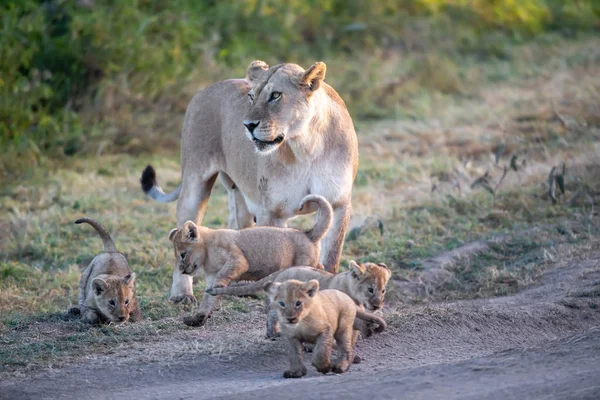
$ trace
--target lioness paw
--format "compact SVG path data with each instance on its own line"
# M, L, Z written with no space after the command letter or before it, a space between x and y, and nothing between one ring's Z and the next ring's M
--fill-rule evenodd
M179 295L170 297L170 301L174 303L180 303L185 305L189 304L193 304L196 303L196 299L193 295L189 294L184 294L186 295Z
M300 378L306 375L308 370L304 366L300 369L296 370L289 369L291 370L286 370L283 375L284 378Z
M197 327L204 325L209 316L208 316L204 314L196 314L196 315L185 317L183 319L184 324L188 326Z

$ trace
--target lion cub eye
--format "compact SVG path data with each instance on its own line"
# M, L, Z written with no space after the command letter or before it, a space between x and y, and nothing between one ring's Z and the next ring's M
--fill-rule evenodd
M301 301L297 301L296 303L296 307L300 307L302 304L302 302Z
M369 289L368 287L368 292L372 294L374 293L374 290L371 286Z
M279 303L278 303L281 307L285 307L285 303L283 301L279 301Z
M113 300L110 300L109 303L110 306L115 306L116 304L117 303Z
M273 101L279 99L281 96L281 92L272 92L270 97L269 101Z
M254 95L252 93L248 93L248 97L251 103L254 102Z
M128 300L130 299L126 299L124 303L125 303L126 306L128 306L130 301Z
M382 292L382 294L385 294L386 290L387 289L383 289Z
M181 255L180 256L182 260L185 259L186 253L187 252L183 252L179 254Z

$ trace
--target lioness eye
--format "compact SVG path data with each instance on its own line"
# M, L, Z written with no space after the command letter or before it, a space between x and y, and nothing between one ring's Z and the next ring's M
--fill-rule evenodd
M285 303L282 301L280 301L279 304L281 307L285 307Z
M272 92L271 97L270 95L270 100L268 101L271 101L279 99L281 96L281 92Z
M372 287L371 287L369 288L368 289L369 294L370 293L374 293L374 291Z
M109 303L109 305L113 306L117 305L116 304L114 300L110 300Z
M186 254L186 252L182 252L180 255L181 259L183 260L185 258Z
M296 307L300 307L302 304L302 302L301 301L297 301L296 303Z

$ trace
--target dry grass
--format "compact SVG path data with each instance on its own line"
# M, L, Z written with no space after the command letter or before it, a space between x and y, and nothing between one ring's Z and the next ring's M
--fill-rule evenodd
M346 243L342 258L386 262L394 271L395 280L415 276L429 257L474 241L522 231L534 232L496 245L487 253L466 259L452 266L456 281L438 288L431 300L492 296L509 293L533 283L549 257L555 257L559 248L588 245L599 232L597 212L600 195L600 61L598 39L568 44L550 51L537 44L519 49L513 61L460 66L455 72L485 85L461 88L460 93L441 95L423 102L426 119L357 123L361 155L359 171L353 194L353 224L368 220ZM147 358L173 356L190 351L226 355L236 351L232 346L261 346L263 322L260 302L229 298L207 327L196 331L180 324L180 317L191 309L166 302L171 282L171 250L166 235L175 222L175 204L163 205L145 199L138 186L138 176L149 161L160 171L162 187L172 188L179 182L179 163L176 155L104 155L101 146L96 157L53 160L37 157L28 168L22 168L24 179L3 185L0 200L0 254L0 344L1 374L12 374L79 359L84 351L93 354L122 354L149 342L157 344ZM72 223L83 214L93 217L104 223L138 275L138 291L146 322L118 327L89 327L62 315L75 300L79 273L101 248L101 242L93 230ZM204 223L214 228L227 225L226 194L218 184L212 195ZM557 205L548 196L548 176L552 167L558 167L565 162L564 195L558 191ZM248 334L225 328L251 318L257 328ZM485 175L492 192L473 182ZM510 79L490 79L503 71ZM294 222L299 225L311 224L306 218ZM9 155L1 164L10 165ZM548 228L528 231L533 226Z

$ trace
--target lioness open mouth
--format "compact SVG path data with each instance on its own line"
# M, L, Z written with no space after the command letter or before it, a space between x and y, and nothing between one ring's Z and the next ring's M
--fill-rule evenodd
M267 141L261 140L257 138L252 135L255 146L260 150L261 150L267 147L281 143L284 139L284 135L282 134L271 141Z

